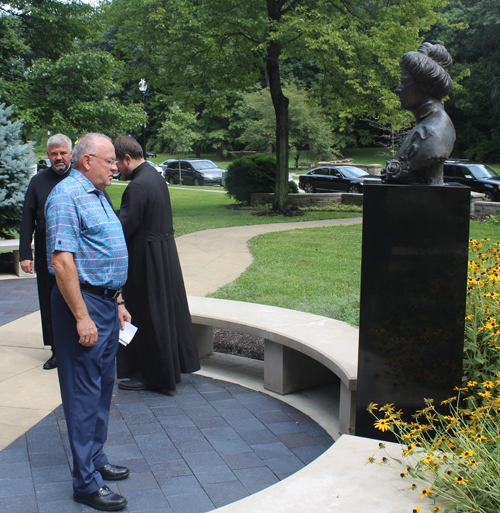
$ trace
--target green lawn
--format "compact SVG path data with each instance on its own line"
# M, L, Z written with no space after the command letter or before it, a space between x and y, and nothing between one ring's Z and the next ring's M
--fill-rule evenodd
M231 209L227 207L235 204L234 200L230 199L225 193L207 192L191 187L170 187L170 195L172 206L175 235L179 236L192 232L215 228L261 224L307 221L326 219L335 219L361 216L361 213L345 212L329 212L319 211L307 212L304 216L298 217L270 216L253 216L251 210ZM112 184L107 190L113 202L115 209L119 209L125 185Z
M309 312L357 324L359 315L359 299L362 225L345 226L286 231L257 236L250 241L249 246L255 260L242 276L215 292L212 297L265 304Z
M276 232L259 236L250 241L249 246L255 260L242 276L215 292L212 297L265 304L309 312L345 321L357 326L359 319L359 299L361 256L361 239L362 227L357 225ZM471 222L470 237L475 239L490 238L495 242L500 241L500 227L477 222Z

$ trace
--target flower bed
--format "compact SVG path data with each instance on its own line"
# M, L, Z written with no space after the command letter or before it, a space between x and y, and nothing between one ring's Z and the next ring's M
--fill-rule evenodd
M426 407L414 414L414 421L408 422L402 420L402 412L394 410L392 405L379 406L372 403L369 408L376 418L375 427L383 431L391 430L403 447L403 455L409 464L401 473L402 479L411 479L423 484L409 483L409 488L417 491L420 498L427 497L434 499L435 505L431 512L482 513L498 513L500 509L500 352L500 296L498 289L500 282L500 243L493 243L488 239L470 241L467 313L465 323L464 366L464 386L457 388L457 395L435 406L432 399L425 399ZM403 464L400 460L384 456L380 462L384 465ZM413 511L423 513L422 506L416 505ZM368 462L375 462L376 458L372 455Z

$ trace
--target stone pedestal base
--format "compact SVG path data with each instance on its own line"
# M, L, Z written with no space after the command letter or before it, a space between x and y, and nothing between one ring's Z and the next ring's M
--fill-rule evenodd
M383 439L384 434L373 427L374 417L365 410L371 401L378 404L394 403L395 407L411 414L424 406L423 398L433 398L436 404L453 395L453 388L461 383L467 275L469 220L469 188L457 186L416 186L369 184L364 187L363 238L361 284L360 331L356 418L356 435Z

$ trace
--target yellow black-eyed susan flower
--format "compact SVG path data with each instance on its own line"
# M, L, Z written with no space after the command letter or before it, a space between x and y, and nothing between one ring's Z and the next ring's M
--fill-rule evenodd
M420 492L420 498L428 497L432 492L433 491L431 487L425 489Z
M390 419L384 418L386 419L379 419L375 422L374 427L382 431L383 432L387 431L391 429Z

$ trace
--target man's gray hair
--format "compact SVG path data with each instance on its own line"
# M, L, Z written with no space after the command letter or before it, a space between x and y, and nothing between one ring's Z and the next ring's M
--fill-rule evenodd
M47 142L47 150L49 150L54 146L67 145L70 151L71 151L72 147L72 143L71 139L67 136L61 133L58 133L49 138Z
M103 134L97 133L90 133L81 137L75 147L73 151L72 159L75 166L80 164L84 154L89 154L95 152L96 139L100 138L104 138L112 142L112 140L107 136Z

